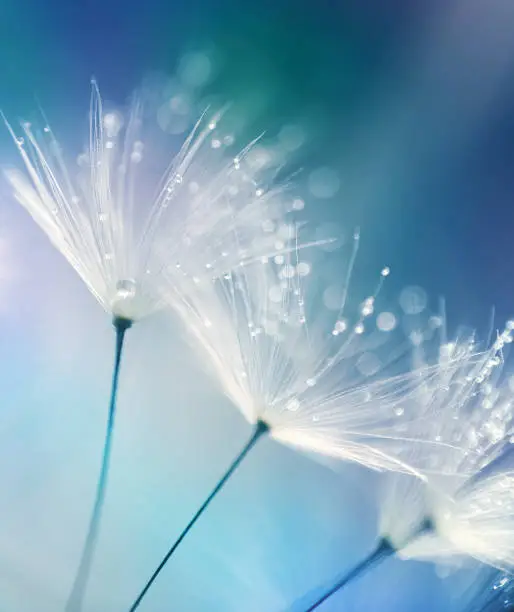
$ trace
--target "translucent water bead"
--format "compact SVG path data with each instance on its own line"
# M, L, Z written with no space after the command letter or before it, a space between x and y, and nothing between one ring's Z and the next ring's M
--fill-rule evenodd
M137 285L134 279L125 279L117 282L116 287L116 297L117 301L121 300L123 301L134 298L136 294L137 290Z

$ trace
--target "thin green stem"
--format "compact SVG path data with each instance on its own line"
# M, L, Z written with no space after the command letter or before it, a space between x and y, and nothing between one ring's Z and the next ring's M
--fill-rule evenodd
M394 554L395 550L387 539L381 539L374 551L366 558L340 579L313 604L305 612L311 612L317 608L331 596L357 578L364 574L374 566L378 564L390 556Z
M116 411L116 403L121 359L126 331L131 327L132 322L127 319L115 317L113 323L116 334L116 341L115 356L108 416L102 459L101 468L97 483L95 499L87 534L74 582L65 608L65 612L77 612L81 611L98 539L98 535L106 492L108 479Z
M313 604L304 612L311 612L317 608L330 597L338 591L346 586L355 579L363 575L368 571L392 555L396 554L397 550L387 538L383 537L379 541L376 548L361 562L352 569L340 579L329 589ZM431 519L427 516L419 525L404 545L415 540L424 533L435 531L435 526Z
M138 608L146 594L160 573L177 549L188 533L212 501L228 481L239 465L252 449L260 438L267 432L269 428L267 424L259 420L251 437L245 446L240 452L209 495L194 515L177 539L172 545L160 563L147 582L137 598L130 608L130 612L134 612Z

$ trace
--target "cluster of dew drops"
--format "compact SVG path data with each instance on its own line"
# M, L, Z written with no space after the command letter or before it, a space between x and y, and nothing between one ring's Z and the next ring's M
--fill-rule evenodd
M262 263L277 266L279 283L269 288L267 297L272 307L268 314L277 313L277 319L264 321L259 324L249 320L250 335L254 337L264 333L280 339L280 324L299 326L305 325L307 321L301 281L310 274L312 265L307 261L294 261L282 254L296 238L296 228L294 224L283 223L279 225L271 218L262 222L262 232L274 239L273 246L277 254L262 258ZM494 344L494 353L476 378L477 392L483 396L482 409L491 411L491 420L485 424L485 430L481 432L469 428L470 445L478 446L478 437L488 435L491 440L500 440L505 430L501 422L501 408L494 408L496 390L487 382L493 370L502 362L499 354L506 344L512 342L514 331L514 321L509 321L504 331L498 337ZM360 336L366 331L366 322L375 312L375 296L369 296L362 303L357 321L351 326L347 318L337 316L330 333L335 337L350 333ZM123 127L123 116L118 112L110 112L103 115L104 149L111 150L116 148L116 141ZM121 279L116 284L116 300L132 299L137 293L137 282L132 279ZM217 123L211 120L207 126L213 134L209 144L214 150L233 145L234 135L220 135L216 133ZM391 332L397 326L397 319L392 312L381 312L376 317L376 327L383 332ZM243 164L247 162L236 155L232 161L233 170L242 172L242 179L253 183L256 197L261 197L266 192L244 170ZM134 140L129 156L130 163L137 165L142 161L145 147L141 140ZM183 176L176 172L166 187L167 194L161 206L167 206L175 188L183 183ZM260 145L252 162L258 167L266 165L270 158L265 148ZM303 210L306 204L302 198L296 197L291 200L289 210L295 212ZM76 160L81 167L90 163L87 154L82 152ZM196 181L189 181L188 190L193 196L201 188ZM296 411L299 407L299 401L294 397L288 404L288 410ZM49 126L45 126L42 131L51 137L51 145L58 146ZM291 308L291 302L283 297L286 291L292 291L296 308ZM98 216L99 223L105 223L109 217L105 211L99 211ZM226 187L230 195L237 195L237 185L231 183ZM423 340L418 332L413 332L411 340L414 345ZM382 279L390 275L390 268L385 266L381 272ZM314 386L317 381L314 376L306 381L307 386ZM402 406L395 406L395 414L400 417L403 413ZM25 139L20 136L16 140L19 147L24 147ZM105 261L113 260L113 253L104 253ZM72 203L79 204L79 197L73 192ZM451 353L452 342L441 349ZM121 162L118 169L122 174L127 170ZM31 129L31 124L26 122L23 126L26 131ZM514 389L514 377L509 382L509 386ZM224 251L219 254L226 258L229 254ZM214 264L205 263L207 271ZM232 273L225 273L227 281ZM176 268L180 268L182 264L176 263ZM193 282L199 282L198 278L193 278ZM101 157L96 163L102 164ZM59 211L55 209L53 213L57 215Z
M501 601L504 607L507 608L513 604L514 604L514 578L510 575L506 574L501 576L496 580L492 586L493 593L501 593Z

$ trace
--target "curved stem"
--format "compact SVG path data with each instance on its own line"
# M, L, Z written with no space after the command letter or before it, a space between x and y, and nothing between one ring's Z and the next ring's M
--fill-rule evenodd
M87 533L75 579L65 608L65 612L78 612L82 609L83 601L90 573L97 542L99 529L106 491L108 478L115 418L119 374L125 334L133 322L127 319L115 317L113 321L116 334L116 347L107 425L104 443L101 468L97 483L95 499Z
M191 529L212 501L225 485L239 465L258 441L269 429L268 425L262 421L258 421L251 437L245 446L240 452L220 480L189 522L177 539L173 544L147 582L137 598L130 608L130 612L134 612L138 608L146 594L159 574L165 566L187 534Z
M380 540L375 550L366 557L362 562L357 565L340 579L313 604L304 612L311 612L317 608L331 596L355 579L367 572L371 568L395 553L394 548L386 538Z
M335 593L357 578L364 574L373 567L377 565L390 556L396 554L397 550L386 537L382 537L374 551L348 573L343 576L340 580L313 604L304 612L311 612L317 608L325 601ZM430 517L427 516L419 525L404 544L405 545L413 541L425 533L429 533L435 531L435 525Z

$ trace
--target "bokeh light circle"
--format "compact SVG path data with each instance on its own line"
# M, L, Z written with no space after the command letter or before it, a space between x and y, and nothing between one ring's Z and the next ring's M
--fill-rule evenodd
M328 199L334 197L339 190L340 186L340 180L336 171L328 167L320 167L311 172L308 178L308 187L309 191L314 197L322 199Z
M399 299L400 305L405 314L412 315L420 314L427 306L427 294L423 288L416 286L411 286L402 290Z

